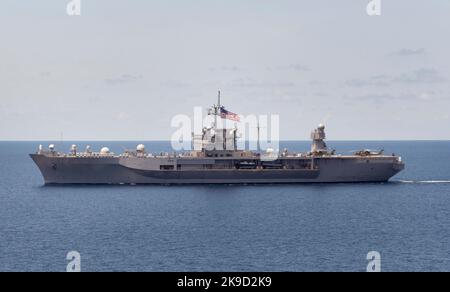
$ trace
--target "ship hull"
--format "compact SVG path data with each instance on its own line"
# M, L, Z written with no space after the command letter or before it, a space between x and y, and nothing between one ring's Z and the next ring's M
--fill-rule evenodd
M379 182L386 182L405 167L393 157L384 157L375 159L330 157L314 158L314 167L302 169L237 169L167 170L155 169L155 160L151 162L144 159L139 159L115 157L87 157L83 158L53 157L37 154L31 154L30 156L41 171L45 184L247 184L304 183Z

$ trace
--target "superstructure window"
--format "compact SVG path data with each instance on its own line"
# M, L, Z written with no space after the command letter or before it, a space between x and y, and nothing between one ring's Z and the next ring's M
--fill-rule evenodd
M172 165L161 165L160 168L160 170L173 170L174 168L174 166Z

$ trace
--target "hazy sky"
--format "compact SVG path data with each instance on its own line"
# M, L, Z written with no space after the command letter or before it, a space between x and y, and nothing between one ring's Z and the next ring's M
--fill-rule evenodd
M223 102L229 110L243 114L280 114L281 139L307 140L311 129L321 122L326 122L329 139L450 139L450 0L382 0L382 16L367 16L366 11L367 0L318 1L280 0L133 0L129 1L101 0L82 0L82 15L70 17L66 13L67 0L1 0L0 7L0 140L58 140L62 131L65 139L102 140L168 140L174 131L170 123L175 114L193 115L193 106L208 106L215 102L217 89L222 89Z

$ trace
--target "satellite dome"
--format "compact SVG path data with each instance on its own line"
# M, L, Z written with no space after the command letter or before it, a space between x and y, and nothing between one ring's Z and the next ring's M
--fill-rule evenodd
M325 129L325 125L323 124L319 124L318 127L318 129L322 129L321 130Z
M77 147L74 143L71 147L71 149L72 151L77 149Z
M49 148L52 152L55 148L55 145L54 144L50 144L49 147Z
M145 150L145 145L141 144L139 144L136 149L138 152L144 152Z
M102 149L101 147L100 154L109 154L110 152L109 148L107 147L103 147Z

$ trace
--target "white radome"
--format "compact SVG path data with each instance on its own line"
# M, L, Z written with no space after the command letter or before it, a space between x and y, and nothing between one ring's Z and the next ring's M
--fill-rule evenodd
M323 129L321 130L325 129L325 125L323 124L319 124L318 127L318 129Z
M136 149L138 152L144 152L145 150L145 145L141 144L139 144Z
M55 145L54 144L50 144L49 147L49 148L52 152L55 148Z
M100 154L109 154L110 153L110 149L107 147L103 147L102 149L101 147Z

